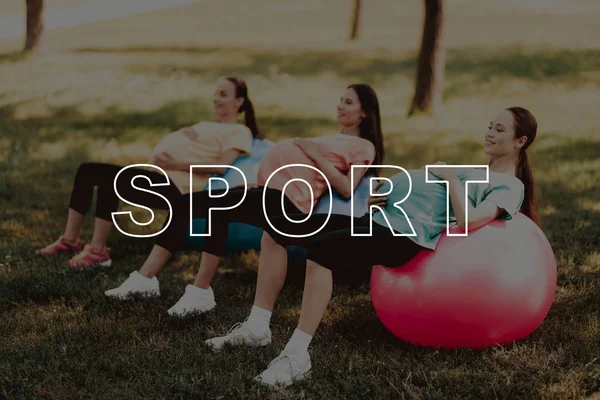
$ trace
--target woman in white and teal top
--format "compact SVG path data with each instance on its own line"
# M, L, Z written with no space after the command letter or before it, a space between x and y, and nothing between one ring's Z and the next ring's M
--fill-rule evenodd
M380 211L354 219L354 234L371 232L371 236L352 236L350 216L347 229L323 231L309 239L299 239L298 243L308 249L307 270L299 324L284 350L257 379L267 385L288 384L305 376L311 368L308 347L331 297L334 274L353 268L367 268L379 264L391 267L401 266L425 248L433 250L447 227L447 192L450 194L449 222L471 231L496 219L510 219L519 210L537 223L535 186L526 150L534 140L537 132L537 121L527 109L515 107L503 111L490 124L485 137L484 151L489 157L489 181L485 183L472 183L465 185L466 180L482 180L482 170L445 168L432 166L428 173L425 169L408 171L412 181L411 195L400 204L406 215L393 205L406 197L410 183L404 171L392 177L393 188L390 193L389 182L377 188L379 193L388 193L387 198L373 197L369 204L380 206ZM225 344L267 345L271 342L270 319L275 302L286 276L286 263L276 262L283 246L295 243L293 238L285 237L267 229L263 238L255 300L249 318L225 336L208 340L207 344L218 349ZM411 224L416 236L395 236L412 233ZM300 221L302 216L289 216ZM465 189L469 195L465 204ZM278 222L275 218L272 225L277 226Z

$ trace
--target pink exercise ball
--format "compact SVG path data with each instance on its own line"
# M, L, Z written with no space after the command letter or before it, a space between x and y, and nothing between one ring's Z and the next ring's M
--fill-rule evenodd
M371 276L371 296L376 313L385 327L400 339L418 345L446 348L464 347L473 348L482 348L498 344L504 344L524 338L533 332L544 320L553 302L557 281L556 261L549 242L539 227L528 218L520 213L508 221L496 220L472 232L466 237L448 237L444 233L437 246L436 251L423 251L405 265L395 268L388 268L378 265L373 268ZM452 228L451 233L459 233L458 228Z

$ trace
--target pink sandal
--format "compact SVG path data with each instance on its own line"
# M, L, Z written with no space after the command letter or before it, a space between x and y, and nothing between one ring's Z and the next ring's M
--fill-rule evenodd
M36 250L35 254L46 256L58 254L63 253L77 253L83 250L83 244L79 239L75 245L67 243L62 235L61 235L58 240L44 248Z
M110 248L105 248L104 252L97 252L92 249L91 245L87 244L81 252L67 262L68 266L73 269L78 269L83 267L92 266L99 265L97 266L109 267L112 263L110 256Z

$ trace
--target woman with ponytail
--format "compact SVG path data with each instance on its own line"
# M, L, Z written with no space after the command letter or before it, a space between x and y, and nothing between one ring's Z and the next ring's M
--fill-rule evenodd
M243 80L235 77L218 79L213 101L214 122L204 121L190 127L185 127L166 136L154 149L150 163L162 168L169 177L168 185L152 186L152 191L160 194L173 203L183 195L191 192L190 181L192 181L194 191L204 190L211 175L225 173L224 168L210 168L196 169L190 178L190 165L231 165L238 157L250 154L253 138L264 138L257 125L253 107L248 95L247 85ZM68 261L69 267L75 269L92 265L109 266L112 262L106 245L112 225L112 213L118 210L119 199L114 187L116 176L124 166L96 163L84 163L78 168L73 186L65 231L58 240L42 249L37 250L36 254L46 256L64 253L79 253ZM155 169L127 168L119 177L117 188L120 195L133 203L156 209L167 208L167 203L157 195L141 190L135 190L131 182L134 177L141 176L148 178L135 180L140 189L150 189L150 183L165 183L165 177ZM94 233L90 244L84 245L79 238L85 215L92 205L94 187L98 188ZM237 113L245 113L245 125L237 123ZM173 207L174 216L181 211Z
M224 255L230 222L241 222L264 228L270 227L263 211L263 198L269 220L287 214L310 214L321 196L328 192L325 177L332 187L342 198L350 198L365 174L367 168L359 168L351 175L352 166L380 165L383 158L383 141L378 98L372 87L366 84L349 85L338 103L336 123L342 128L339 134L312 138L299 138L282 140L267 153L260 164L258 171L257 187L247 190L243 188L230 190L222 198L202 191L182 197L178 208L189 208L192 202L194 218L206 218L209 209L221 208L210 214L210 236L205 237L201 263L194 283L187 286L184 295L169 311L170 315L179 317L193 313L203 313L215 307L214 294L210 285L216 272L220 257ZM185 242L186 232L189 228L189 216L182 214L175 216L167 230L159 238L151 253L139 271L133 272L123 285L105 292L106 296L123 299L139 293L148 296L161 295L156 275L174 253L180 250ZM287 229L298 229L299 224L309 232L314 231L326 223L325 230L346 228L348 215L353 211L346 204L334 201L331 205L332 213L327 221L327 214L314 213L301 224L286 220ZM354 202L354 215L363 215L367 209L367 199ZM315 168L299 167L285 167L293 164L302 164ZM283 254L278 252L277 257L286 257L284 248Z
M381 193L387 193L387 197L373 197L368 204L380 207L377 211L354 220L354 230L350 229L351 219L347 216L344 229L323 231L309 238L300 240L283 236L268 228L264 234L254 304L246 321L238 324L224 336L207 340L206 344L215 349L228 345L264 346L271 343L270 319L276 300L285 280L287 264L277 255L281 252L281 245L300 244L308 250L304 291L298 325L284 349L256 379L261 383L272 386L288 385L307 376L312 367L308 348L331 298L334 274L347 274L350 269L363 269L378 265L392 267L402 265L425 249L434 250L447 224L447 196L449 191L450 199L449 221L463 229L474 230L496 219L509 219L520 210L537 223L534 182L526 150L534 141L538 124L531 112L519 107L514 107L503 111L491 122L486 135L483 150L489 157L489 183L471 183L465 188L465 181L481 180L481 171L470 169L458 170L440 167L430 169L429 180L448 181L448 186L443 182L428 183L426 169L407 171L411 179L403 172L390 178L393 187L387 182L376 189ZM286 222L280 217L273 220L273 225ZM397 236L401 234L411 234L411 229L417 236ZM465 203L465 189L469 200ZM293 220L302 217L290 215Z

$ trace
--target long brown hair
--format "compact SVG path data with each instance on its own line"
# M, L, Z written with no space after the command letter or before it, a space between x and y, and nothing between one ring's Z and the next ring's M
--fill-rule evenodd
M527 148L532 144L535 139L537 131L537 121L531 112L524 108L520 107L511 107L506 110L512 112L515 129L515 138L527 137L527 141L520 150L516 170L516 177L523 183L525 192L521 212L538 225L540 224L537 207L536 188L532 169L527 151Z
M246 83L243 79L235 77L226 77L226 79L235 85L236 91L236 98L242 97L244 100L243 104L239 107L238 113L245 112L245 125L249 128L252 133L253 138L264 139L265 136L260 130L257 123L254 110L253 105L251 101L248 96L248 89Z
M372 142L375 148L376 153L373 165L381 165L384 157L383 132L382 134L379 102L375 91L370 85L361 83L348 86L348 89L353 89L356 93L359 99L363 111L365 112L366 116L361 122L359 127L360 131L360 137L368 140ZM375 174L379 176L381 170L377 169Z

